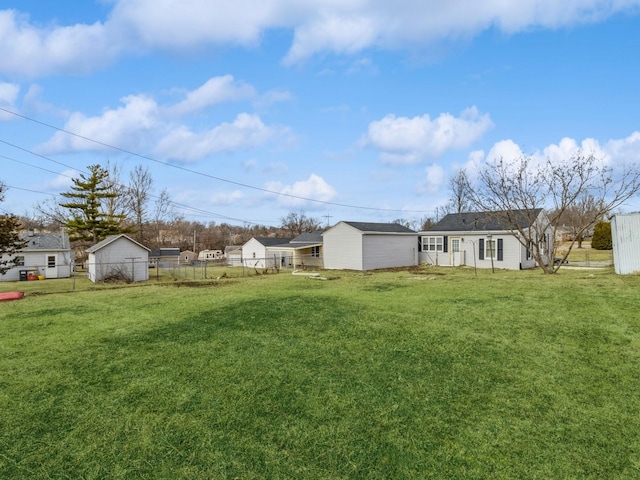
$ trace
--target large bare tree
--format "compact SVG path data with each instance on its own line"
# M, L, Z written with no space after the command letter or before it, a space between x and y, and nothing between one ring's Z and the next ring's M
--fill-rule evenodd
M495 217L506 230L510 230L529 251L546 273L555 273L561 266L575 244L575 238L579 238L608 213L616 209L640 191L640 171L636 165L629 165L616 169L608 165L604 159L580 151L568 159L563 161L541 160L528 156L507 160L502 158L488 162L479 167L475 183L469 191L469 198L476 207ZM559 218L572 209L580 208L581 204L584 208L581 216L576 220L574 238L567 251L560 261L555 262L556 246L554 241ZM523 229L522 215L536 216L541 207L549 212L551 242L542 242L547 226L543 224L537 224L531 229ZM535 221L536 217L527 220Z
M148 168L138 165L129 173L129 185L127 186L126 195L130 212L136 225L137 239L140 243L144 244L145 238L145 225L148 219L150 194L153 184L153 180Z
M311 217L307 217L303 211L298 212L292 211L285 217L281 219L281 228L285 229L292 235L297 236L303 233L321 229L321 223L318 219Z

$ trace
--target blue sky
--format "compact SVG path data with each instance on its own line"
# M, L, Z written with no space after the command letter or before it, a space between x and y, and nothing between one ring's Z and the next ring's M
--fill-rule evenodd
M460 168L500 156L506 159L525 154L562 160L582 148L613 164L640 163L640 0L523 0L519 2L400 0L391 3L368 0L260 0L217 1L213 0L112 0L76 2L0 1L0 180L9 186L1 211L28 215L35 205L69 189L70 179L94 163L118 165L124 180L137 164L150 168L156 196L165 187L184 218L205 222L252 223L275 226L292 210L322 219L367 221L416 220L434 216L435 209L448 203L448 178ZM625 209L639 209L633 201Z

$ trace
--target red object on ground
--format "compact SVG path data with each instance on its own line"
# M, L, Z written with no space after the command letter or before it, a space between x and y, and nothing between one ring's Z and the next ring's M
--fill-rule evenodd
M6 301L22 299L24 296L24 292L6 292L4 293L0 293L0 301Z

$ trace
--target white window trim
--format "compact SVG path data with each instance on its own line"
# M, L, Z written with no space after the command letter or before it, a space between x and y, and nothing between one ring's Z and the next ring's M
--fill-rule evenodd
M422 252L444 252L444 236L421 236L422 246ZM429 248L433 246L435 248Z

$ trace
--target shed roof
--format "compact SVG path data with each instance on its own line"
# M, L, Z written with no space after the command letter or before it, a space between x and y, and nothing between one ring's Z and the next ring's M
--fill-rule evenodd
M397 223L383 223L361 222L345 221L341 222L349 225L363 232L368 233L416 233L415 231L409 228Z
M99 250L103 248L117 240L121 238L124 238L129 241L143 248L148 251L150 251L150 249L134 240L125 234L120 234L118 235L112 235L97 243L91 247L85 250L88 253L94 253Z
M501 217L506 218L507 212L501 212L466 212L449 214L427 231L486 231L507 230L510 228ZM515 220L517 226L524 228L528 228L533 224L540 214L543 209L539 208L537 209L527 209L517 210L510 212Z

